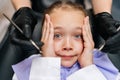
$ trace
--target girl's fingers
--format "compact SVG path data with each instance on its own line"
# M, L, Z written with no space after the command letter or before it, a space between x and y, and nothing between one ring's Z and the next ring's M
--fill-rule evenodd
M91 30L90 24L89 21L89 17L86 17L86 28L88 36L89 39L92 45L94 44L93 41Z
M88 33L89 31L91 38L92 36L91 29L90 25L89 18L87 15L86 19L87 17L86 23L88 27Z
M43 25L44 29L43 27L43 32L41 41L46 42L44 43L49 42L51 42L49 43L53 42L54 32L54 30L52 22L50 21L50 17L47 13L45 16L44 27Z
M48 14L47 15L46 13L45 18L43 26L42 35L41 41L43 41L43 42L47 40L49 35L49 28L50 24L49 26L50 20L50 18Z
M86 27L85 29L86 25L83 25L82 32L83 34L84 46L88 41L89 40L86 32Z
M83 30L83 36L84 42L89 41L87 31L88 33L86 26L87 28L87 19L85 17L84 21Z
M84 20L85 29L87 32L89 37L90 36L92 39L92 36L89 23L89 17L87 16Z
M43 50L42 56L46 57L49 56L55 56L55 54L53 46L53 42L54 30L52 23L50 20L50 17L47 13L45 16L45 23L43 27L44 27L43 30L44 36L43 34L42 40L44 41L41 41L45 43L44 44L42 47L42 52Z
M48 14L46 14L46 30L45 41L48 40L50 31L50 18Z
M42 36L41 41L43 41L45 37L46 27L46 15L45 17L42 29Z
M50 33L49 37L50 41L53 41L54 35L54 30L52 22L50 22Z
M90 46L93 45L93 41L92 36L90 29L90 26L88 21L88 17L87 16L84 20L83 33L83 38L86 46Z

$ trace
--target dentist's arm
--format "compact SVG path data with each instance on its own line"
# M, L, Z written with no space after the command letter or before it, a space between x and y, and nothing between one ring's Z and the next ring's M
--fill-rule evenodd
M21 49L27 49L28 52L26 53L31 52L33 51L29 51L29 49L32 50L32 49L36 51L36 50L33 46L29 40L30 39L32 39L34 29L38 22L38 19L40 19L41 14L39 14L33 10L32 11L31 4L30 0L12 0L13 6L15 7L16 11L13 16L12 20L16 23L23 32L23 34L22 34L17 30L15 29L13 33L11 35L12 42L16 43L15 44L20 46L21 47L23 48ZM41 42L39 41L35 41L35 42L40 48L39 44L39 42L41 46Z
M95 27L98 27L96 28L101 36L106 40L111 37L117 33L117 30L120 25L120 21L116 21L115 18L114 20L111 14L111 12L112 0L99 0L95 1L97 0L92 0L92 4L95 17L94 18Z
M22 7L27 7L31 8L31 4L30 0L11 0L11 2L12 2L15 9L17 10L21 8Z
M106 12L111 13L112 0L101 0L97 1L99 0L95 1L97 0L92 0L92 4L94 12L94 14L97 14L102 12Z

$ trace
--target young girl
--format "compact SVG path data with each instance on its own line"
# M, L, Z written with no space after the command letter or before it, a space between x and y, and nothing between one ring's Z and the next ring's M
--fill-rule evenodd
M98 50L93 50L94 48L94 43L93 41L89 23L89 18L84 10L81 6L76 4L69 1L58 1L52 5L45 11L45 15L43 25L42 36L41 40L44 44L41 49L42 51L42 55L34 55L17 64L12 66L15 73L13 80L118 80L117 78L118 74L118 70L113 66L106 54L103 53Z

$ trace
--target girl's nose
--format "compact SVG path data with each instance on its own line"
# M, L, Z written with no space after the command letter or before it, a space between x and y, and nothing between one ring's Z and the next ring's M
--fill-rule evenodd
M71 51L73 49L69 47L67 47L62 48L66 51Z
M63 50L68 51L74 50L73 49L72 42L70 38L68 37L64 39L63 46Z

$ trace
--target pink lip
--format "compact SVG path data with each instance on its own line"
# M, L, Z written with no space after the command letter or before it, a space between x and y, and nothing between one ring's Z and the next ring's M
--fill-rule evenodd
M74 57L72 56L61 56L62 59L69 60Z

